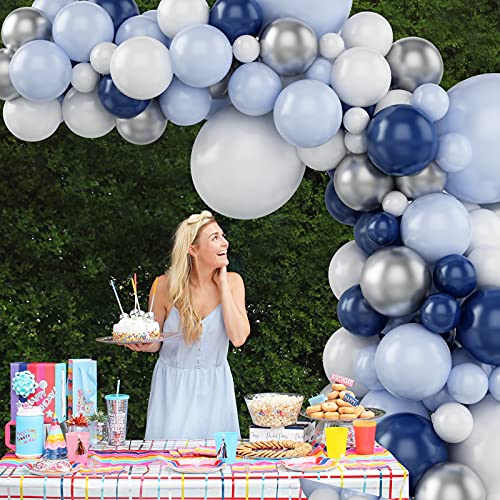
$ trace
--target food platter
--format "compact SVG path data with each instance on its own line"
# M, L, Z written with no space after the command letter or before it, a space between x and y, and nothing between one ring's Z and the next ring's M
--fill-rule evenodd
M125 345L142 344L157 343L162 342L169 339L181 336L183 334L175 332L176 333L164 333L160 334L160 337L152 339L143 340L125 341L119 341L114 339L113 336L101 337L96 339L97 342L106 343L106 344Z

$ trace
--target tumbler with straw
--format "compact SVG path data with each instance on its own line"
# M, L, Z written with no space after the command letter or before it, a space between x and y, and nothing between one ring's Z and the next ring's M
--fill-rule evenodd
M118 380L116 394L105 395L109 420L110 445L115 446L120 446L124 444L126 439L127 416L129 395L119 393L120 385L120 380Z

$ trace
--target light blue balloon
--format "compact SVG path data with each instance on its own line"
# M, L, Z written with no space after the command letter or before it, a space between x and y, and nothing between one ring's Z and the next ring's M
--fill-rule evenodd
M71 61L65 52L55 43L43 40L36 40L27 43L19 48L13 55L9 68L9 75L13 85L21 96L33 101L45 102L53 100L60 96L67 88L71 81L72 69Z
M32 7L44 12L51 22L52 24L57 14L62 8L71 3L76 2L76 0L35 0L32 5Z
M491 373L489 377L489 390L492 396L498 401L500 401L500 367L496 367Z
M449 108L449 97L445 90L437 84L428 83L420 86L414 90L411 99L411 104L415 107L425 112L432 121L437 121L444 117Z
M282 84L279 75L272 69L263 63L257 62L253 62L241 66L234 72L230 79L228 87L229 98L234 106L241 112L247 115L254 116L262 116L272 111L275 103L282 89Z
M279 133L289 143L301 148L313 148L326 143L336 134L340 127L342 120L342 109L340 101L336 93L330 87L323 83L315 80L301 80L291 84L281 92L275 104L274 111L274 122Z
M452 366L454 367L464 363L473 363L480 367L486 374L488 376L490 375L493 369L493 366L482 362L473 357L465 348L461 347L462 348L457 349L452 352Z
M352 0L336 0L332 1L318 0L256 0L262 10L264 19L263 26L276 19L286 17L292 17L303 21L312 27L319 39L324 33L339 32L349 16L352 5Z
M480 367L472 363L463 363L452 368L447 384L447 388L450 395L458 402L464 404L475 404L482 400L486 395L488 391L488 377Z
M439 149L436 157L436 161L439 165L441 169L449 173L458 172L464 169L470 164L472 157L472 146L468 139L462 135L454 133L448 133L439 137Z
M208 88L197 88L188 86L176 78L174 78L168 88L160 97L159 101L162 112L168 120L177 125L184 126L189 126L198 123L207 117L211 107L212 98Z
M208 87L222 80L228 74L232 61L232 48L226 36L219 30L212 26L204 24L197 24L186 27L177 34L172 41L170 48L170 53L174 74L183 82L193 87Z
M115 43L118 45L131 38L138 36L147 36L155 39L161 42L169 48L170 43L170 39L164 35L156 22L152 19L143 15L134 16L125 20L119 27L115 37Z
M482 204L500 202L500 175L498 175L498 159L500 155L500 143L497 133L500 127L500 73L478 75L458 84L448 91L450 102L449 110L445 117L436 124L439 136L451 132L463 135L468 139L472 148L472 158L468 166L464 170L448 175L446 191L464 201Z
M90 54L92 50L97 44L105 42L112 42L114 38L114 26L111 18L104 8L94 3L86 1L77 1L66 6L60 10L55 19L53 25L53 39L69 56L73 61L84 62L90 62Z
M354 368L356 380L363 384L372 391L384 390L384 388L377 376L375 365L375 354L377 349L377 345L370 345L360 350L357 357Z
M157 11L155 8L154 10L150 10L143 13L142 15L147 17L157 22Z
M433 263L441 258L451 254L463 254L470 244L472 235L470 215L462 203L452 196L441 193L433 193L419 198L413 201L403 215L401 225L401 233L404 244L418 253L429 262Z
M307 71L305 74L305 78L320 81L330 86L331 78L331 74L332 64L327 59L323 58L318 58Z
M456 402L450 395L446 387L446 385L439 393L423 400L424 405L429 411L434 412L438 408L444 404L450 402Z
M385 390L375 390L367 393L360 402L365 408L377 408L382 409L386 412L384 416L376 420L380 422L388 416L398 413L411 413L419 415L430 420L430 416L429 412L421 402L397 398Z

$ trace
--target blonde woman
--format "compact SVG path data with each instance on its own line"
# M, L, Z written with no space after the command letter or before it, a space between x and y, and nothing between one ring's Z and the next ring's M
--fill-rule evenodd
M146 439L182 439L213 438L214 433L220 431L239 431L239 427L233 381L227 358L229 341L236 347L242 346L251 332L245 306L245 292L243 280L237 273L227 272L228 259L227 252L229 245L222 230L210 212L204 211L190 217L179 224L175 236L170 267L167 274L160 277L153 309L157 319L164 332L182 332L182 336L170 339L161 344L154 343L130 346L133 350L160 353L153 375L147 416Z

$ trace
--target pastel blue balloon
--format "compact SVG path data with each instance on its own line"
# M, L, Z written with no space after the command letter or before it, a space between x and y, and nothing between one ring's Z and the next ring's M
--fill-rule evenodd
M307 71L305 74L305 78L307 79L318 80L330 86L331 78L332 63L324 58L318 58Z
M430 83L426 83L415 89L412 95L411 104L415 107L426 113L433 121L437 121L444 117L449 108L449 98L445 90L437 84Z
M276 19L286 17L292 17L305 22L312 27L319 39L324 33L339 32L349 16L352 5L352 0L336 0L331 2L323 0L309 0L306 2L303 0L256 0L262 9L264 21L263 26Z
M377 349L377 345L370 345L360 350L357 357L354 368L356 380L363 384L371 391L385 390L383 386L378 378L375 367L375 354Z
M435 395L425 399L423 401L424 406L430 411L433 412L438 408L444 404L450 402L456 402L450 395L448 391L446 385L440 392Z
M12 84L20 95L30 100L44 102L53 100L60 96L67 88L71 80L72 70L71 61L65 52L55 43L43 40L36 40L27 43L19 48L13 55L9 68L9 74Z
M500 201L500 177L498 173L498 159L500 155L500 142L496 133L500 128L500 73L478 75L458 84L448 91L450 102L449 110L445 117L436 124L439 136L451 132L459 134L467 138L471 145L472 151L472 158L468 166L459 172L449 174L446 186L446 191L460 199L469 202L483 204L494 203Z
M263 63L257 62L241 65L233 74L229 82L228 89L229 97L233 105L242 113L252 116L259 116L264 115L272 111L276 101L282 89L282 85L280 77L275 71Z
M177 34L172 41L170 48L170 53L174 74L183 82L193 87L208 87L222 80L228 74L232 61L232 48L226 36L219 30L212 26L204 24L198 24L186 27Z
M62 8L71 3L76 2L76 0L35 0L31 6L43 12L49 19L53 23L55 18L57 14Z
M500 367L496 367L491 373L489 377L489 390L492 396L498 401L500 401Z
M493 369L492 365L485 363L483 363L471 355L467 349L460 347L462 348L455 349L452 353L452 367L458 366L458 365L466 363L471 363L475 364L481 368L486 374L488 376L490 375Z
M97 45L104 42L112 42L114 38L114 29L113 22L111 18L104 8L88 1L79 1L70 4L60 10L55 19L53 25L53 36L54 42L60 46L69 56L73 61L84 62L89 62L92 49Z
M147 17L157 22L157 9L153 9L155 10L149 10L143 13L142 15Z
M401 223L401 233L404 244L418 253L429 262L434 262L450 254L463 254L470 244L472 235L470 214L457 199L450 195L439 193L433 193L414 200L409 206L403 215Z
M277 129L281 136L289 143L301 148L312 148L324 144L336 134L340 127L342 120L342 108L339 98L332 88L321 82L314 80L301 80L291 84L281 92L275 104L274 111L274 121Z
M165 92L161 95L159 100L161 109L166 118L173 123L177 125L184 126L194 125L206 118L211 108L212 98L208 88L197 88L188 86L175 77Z
M378 408L382 409L386 412L384 416L377 419L377 422L381 422L388 416L399 413L410 413L419 415L427 419L431 419L429 412L421 402L397 398L385 390L372 390L364 396L360 403L366 408Z
M447 384L447 388L451 397L452 397L458 402L464 404L475 404L482 400L488 391L488 377L480 367L472 363L463 363L452 368Z
M169 38L163 33L156 22L148 17L141 15L129 18L120 25L115 37L115 43L118 45L131 38L138 36L147 36L155 39L161 42L168 47L171 43Z
M443 170L450 173L454 172L458 172L464 169L470 164L472 157L472 146L468 139L462 135L454 133L443 134L439 139L439 146L436 161Z

